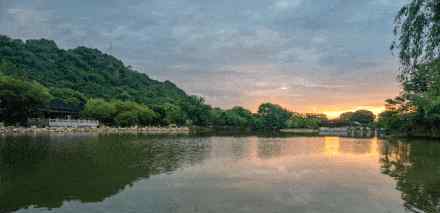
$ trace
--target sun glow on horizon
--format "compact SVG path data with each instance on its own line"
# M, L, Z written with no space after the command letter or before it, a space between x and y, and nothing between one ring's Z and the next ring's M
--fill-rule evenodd
M313 107L312 109L308 110L307 108L302 110L296 111L296 107L292 107L287 101L279 100L269 100L267 101L258 101L259 104L257 104L252 107L251 106L251 111L256 112L258 111L258 106L262 103L270 102L281 106L288 110L293 112L304 113L321 113L326 115L330 119L335 119L339 117L342 113L349 112L354 112L358 110L368 110L374 113L377 117L381 112L385 111L385 106L378 106L368 105L360 106L338 107Z
M383 106L359 106L361 107L347 108L335 110L326 110L322 112L328 116L328 118L333 119L338 118L342 113L347 112L353 112L359 110L368 110L372 112L376 115L380 114L381 112L385 111L385 107Z

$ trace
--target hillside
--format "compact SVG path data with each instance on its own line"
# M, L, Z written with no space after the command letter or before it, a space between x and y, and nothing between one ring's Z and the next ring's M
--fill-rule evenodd
M121 60L95 49L80 47L68 50L60 49L54 41L44 39L23 41L18 39L12 39L6 36L0 36L0 72L13 76L18 76L37 81L38 82L49 88L66 89L71 89L82 93L85 97L92 98L117 99L127 101L133 101L150 105L158 103L175 103L189 98L185 92L169 81L161 82L151 79L145 74L140 73L123 64Z

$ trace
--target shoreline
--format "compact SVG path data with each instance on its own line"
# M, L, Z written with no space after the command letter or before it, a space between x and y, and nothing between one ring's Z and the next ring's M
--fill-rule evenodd
M283 133L287 133L304 134L319 134L320 130L318 129L308 128L310 129L306 128L293 128L289 129L281 129L280 132Z
M176 128L168 127L143 127L121 128L110 127L92 128L53 128L55 127L47 128L42 128L12 127L0 127L0 135L4 136L9 135L16 135L39 134L56 134L79 133L89 133L106 134L133 133L156 134L191 134L191 129L187 127L174 127Z

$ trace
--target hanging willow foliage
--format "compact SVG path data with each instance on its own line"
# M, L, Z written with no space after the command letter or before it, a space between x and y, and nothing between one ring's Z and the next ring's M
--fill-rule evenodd
M401 80L405 81L412 77L418 65L429 63L438 58L440 54L440 0L413 0L401 8L395 19L394 34L396 35L396 39L391 46L391 50L398 50L398 55L400 60L402 73L401 74Z

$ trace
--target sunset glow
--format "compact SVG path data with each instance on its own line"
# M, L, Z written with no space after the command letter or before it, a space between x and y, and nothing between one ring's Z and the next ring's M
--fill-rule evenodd
M377 115L384 111L386 107L382 106L359 106L361 107L350 108L346 108L339 110L323 111L322 113L326 114L330 119L338 118L340 114L344 113L345 112L353 112L359 110L368 110L372 112L376 115Z

